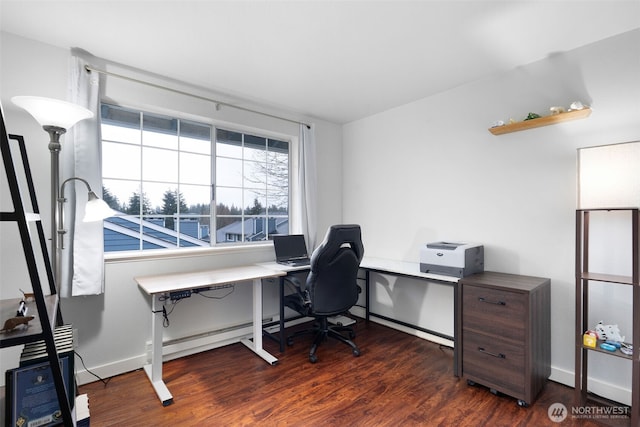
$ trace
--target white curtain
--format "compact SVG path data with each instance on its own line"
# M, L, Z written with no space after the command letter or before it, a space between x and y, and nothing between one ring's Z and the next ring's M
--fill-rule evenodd
M60 255L61 271L60 295L63 297L101 294L104 290L103 233L103 221L82 223L87 197L86 187L82 182L75 180L66 184L65 189L66 202L64 212L64 222L67 232L61 238L65 246ZM74 50L71 57L69 87L69 101L85 107L94 113L94 118L80 121L67 132L62 143L61 185L69 177L79 177L88 181L91 188L98 196L102 198L100 116L99 111L99 74L85 70L86 61Z
M317 238L316 200L317 190L316 158L316 151L314 131L313 126L309 127L301 123L299 134L300 149L299 150L299 185L301 204L301 224L302 232L306 237L309 253L311 253L315 247Z

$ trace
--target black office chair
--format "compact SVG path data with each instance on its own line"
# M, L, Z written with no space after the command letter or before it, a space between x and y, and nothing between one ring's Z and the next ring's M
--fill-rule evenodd
M317 360L316 351L319 344L328 337L333 337L350 346L354 356L360 356L360 350L352 340L355 336L353 329L347 326L329 324L328 317L344 314L356 304L361 289L357 284L357 277L360 263L363 257L364 249L361 239L360 225L332 225L329 230L323 242L312 253L310 265L310 272L305 283L294 277L284 278L295 286L297 292L285 297L285 304L302 315L315 317L314 328L306 331L299 331L286 340L290 346L293 342L293 337L307 333L315 333L315 338L309 353L309 360L314 364ZM347 332L349 338L344 336L342 332Z

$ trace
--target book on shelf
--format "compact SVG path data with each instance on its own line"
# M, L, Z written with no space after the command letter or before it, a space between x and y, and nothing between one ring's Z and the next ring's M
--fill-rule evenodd
M7 425L20 426L53 426L62 423L60 407L48 355L44 341L38 341L25 345L20 358L20 363L18 368L6 370L6 379L5 413ZM70 324L55 329L54 340L63 377L66 393L72 409L75 405L75 397L76 391L74 373L74 356L73 333Z

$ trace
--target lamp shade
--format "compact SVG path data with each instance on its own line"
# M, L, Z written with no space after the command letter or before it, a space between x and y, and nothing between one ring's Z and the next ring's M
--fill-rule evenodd
M578 149L578 209L621 208L627 208L640 207L640 141L624 143Z
M55 99L33 96L16 96L11 99L13 103L30 113L38 122L42 126L54 126L62 128L66 130L70 128L78 122L85 119L91 118L95 115L89 110L76 104Z
M115 215L117 213L112 209L111 209L105 201L99 198L93 191L89 191L87 204L85 206L85 214L82 222L90 222L99 221L110 217Z

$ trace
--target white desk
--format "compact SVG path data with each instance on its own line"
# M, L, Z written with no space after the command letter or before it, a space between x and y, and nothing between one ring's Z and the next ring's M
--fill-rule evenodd
M456 334L458 318L458 284L459 278L450 276L421 272L419 263L393 260L370 257L364 257L361 262L360 267L365 273L365 284L366 288L365 299L365 317L367 321L373 316L383 319L389 322L398 324L453 341L454 345L454 376L458 374L458 338ZM378 273L423 280L453 286L454 294L454 335L450 336L414 325L374 313L370 311L370 271ZM280 271L284 273L280 278L279 290L280 306L279 334L277 340L280 344L280 352L285 352L285 322L284 311L284 283L283 276L300 271L310 270L310 266L291 266L279 264L274 261L257 264L269 269Z
M393 260L369 257L364 257L359 267L365 271L366 294L365 313L367 322L371 316L373 316L414 329L422 331L433 335L452 340L454 345L453 351L454 375L458 376L459 368L458 363L459 357L458 353L459 345L457 333L459 317L458 296L458 283L460 279L456 277L421 272L419 263ZM454 335L451 337L438 332L430 330L370 312L370 272L375 272L379 273L424 280L437 283L452 285L454 290Z
M143 367L163 405L167 406L173 402L173 398L162 378L163 311L160 297L169 292L210 287L232 283L253 281L253 341L246 338L240 341L258 355L272 365L277 363L277 359L262 348L262 279L286 275L286 271L280 271L257 265L249 265L238 267L196 272L168 274L138 277L133 278L143 290L152 297L152 336L151 363Z
M364 257L361 262L360 267L367 270L404 276L430 280L437 282L453 284L458 282L460 279L456 277L429 273L420 272L420 266L418 262L414 262L400 261L380 258L368 257Z

